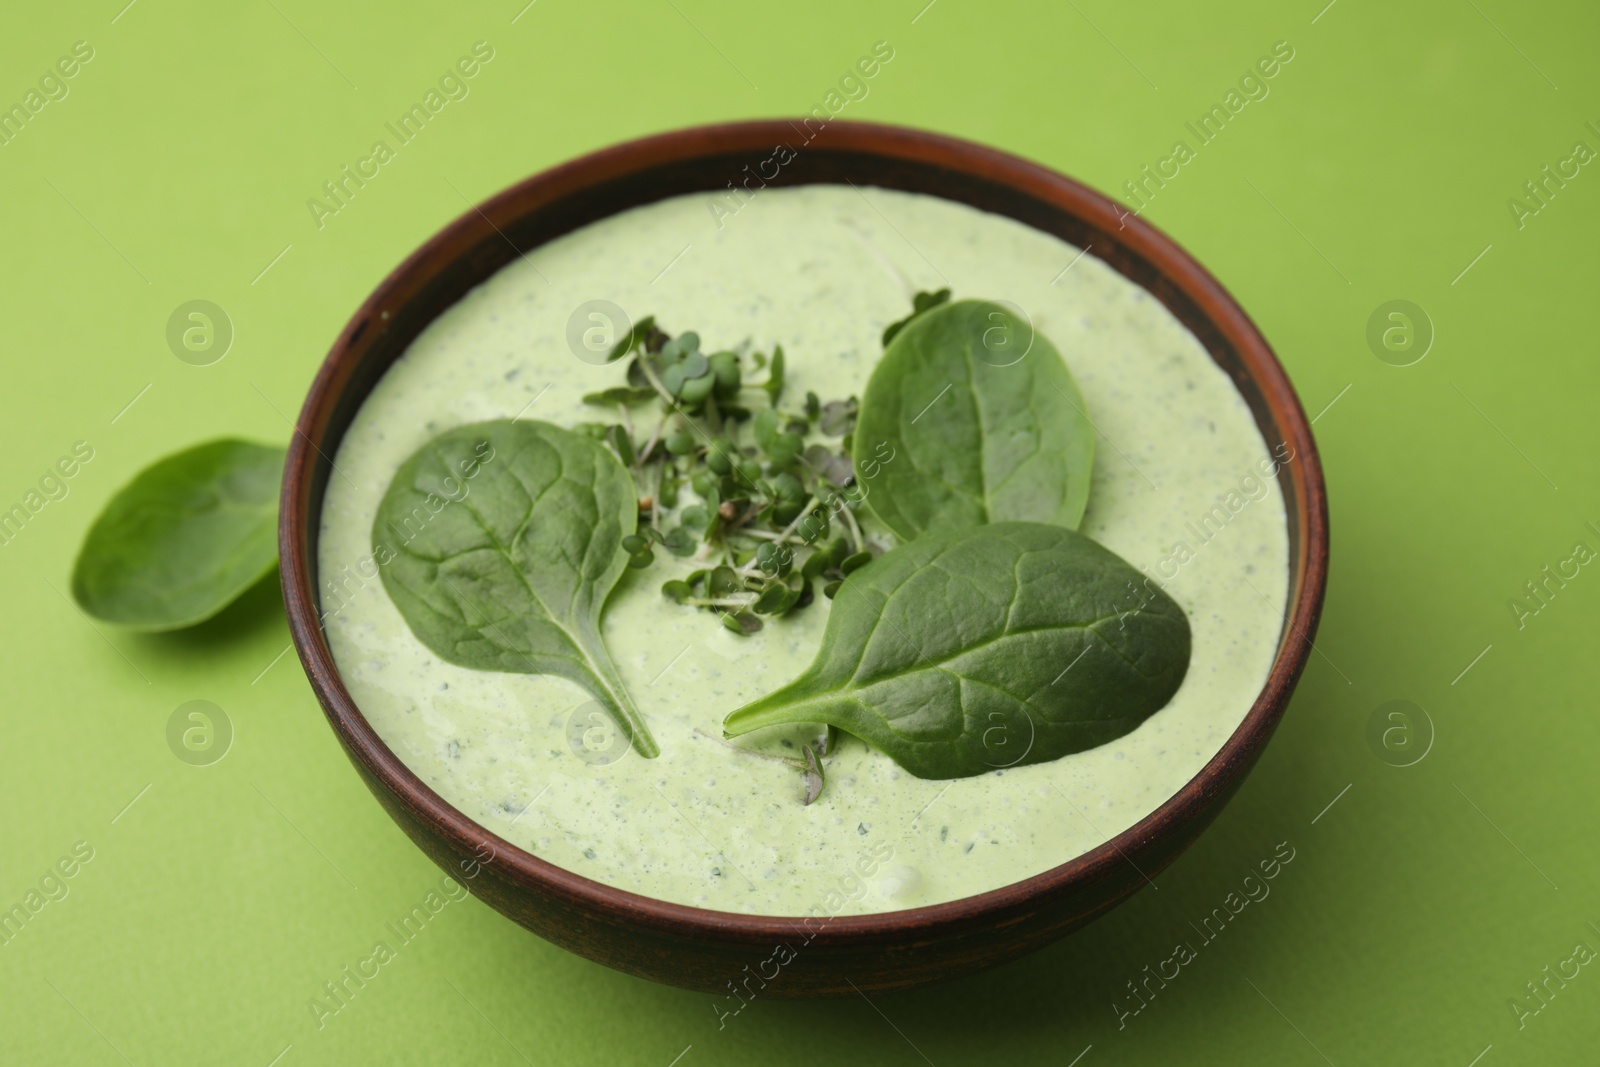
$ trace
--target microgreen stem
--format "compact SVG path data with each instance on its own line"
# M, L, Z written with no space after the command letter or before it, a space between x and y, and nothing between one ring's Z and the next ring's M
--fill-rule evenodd
M852 541L854 552L861 552L864 547L864 540L860 529L855 519L851 508L845 503L837 509L843 516Z
M663 484L665 479L665 463L657 466L655 491L652 501L650 519L652 527L658 532L660 531L660 518L663 507L661 496Z
M721 607L743 609L748 607L755 602L756 596L748 596L741 598L697 598L693 597L685 598L681 603L701 607Z
M679 410L676 398L671 395L659 378L654 372L647 359L640 357L637 362L643 374L651 386L656 390L660 397L670 405L674 410Z
M809 498L807 503L796 517L782 532L777 538L777 542L781 544L787 542L803 519L811 513L814 507L821 502L814 495Z
M618 402L618 407L622 423L631 445L635 439L635 433L628 405ZM635 457L635 468L639 466L640 460L636 452Z
M663 414L644 449L639 453L638 460L641 465L650 459L656 447L660 441L662 432L666 425L671 413L667 412Z

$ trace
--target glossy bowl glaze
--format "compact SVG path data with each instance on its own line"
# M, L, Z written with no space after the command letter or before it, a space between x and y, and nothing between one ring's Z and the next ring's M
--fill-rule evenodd
M743 982L763 997L814 997L898 989L934 982L1018 957L1083 925L1142 886L1192 842L1232 795L1273 733L1309 654L1323 599L1328 551L1327 499L1310 426L1281 366L1253 323L1214 278L1170 239L1108 198L1047 168L989 148L928 132L859 123L772 120L687 129L609 148L531 177L461 215L396 268L356 312L331 348L301 411L284 473L280 534L283 584L294 644L334 732L360 775L391 817L426 854L489 905L547 940L606 965L656 981L723 994ZM525 852L472 821L423 784L381 739L344 686L318 619L316 542L324 491L342 435L376 382L433 319L519 254L598 219L656 200L698 192L721 192L771 158L778 143L799 148L767 185L853 182L937 196L1016 219L1087 250L1154 295L1198 338L1248 402L1269 450L1286 443L1297 458L1278 475L1286 506L1289 549L1288 609L1270 675L1238 729L1197 775L1149 816L1103 845L1022 882L937 906L825 920L729 914L661 901L597 883Z

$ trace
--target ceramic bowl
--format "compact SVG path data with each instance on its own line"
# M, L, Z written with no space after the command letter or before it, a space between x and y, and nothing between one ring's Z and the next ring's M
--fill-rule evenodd
M986 147L928 132L870 124L758 121L681 130L606 149L532 176L461 215L398 266L359 308L334 343L306 398L287 459L281 509L282 578L294 644L336 736L374 796L418 847L487 904L549 941L608 966L661 982L718 993L747 980L785 943L795 951L776 977L761 980L760 996L812 997L892 990L933 982L1011 960L1080 927L1139 889L1196 839L1235 791L1270 739L1308 657L1323 601L1328 545L1326 495L1310 426L1283 369L1251 320L1215 279L1175 242L1107 197L1045 167ZM1298 458L1278 475L1287 513L1289 556L1288 608L1270 674L1238 728L1197 775L1149 816L1102 845L1022 882L936 906L802 923L795 917L730 914L666 902L603 885L523 851L468 818L418 779L366 719L345 687L318 620L316 543L324 490L342 436L375 383L435 317L520 254L593 221L666 197L721 190L782 143L804 145L769 184L852 183L938 196L1010 217L1085 249L1158 298L1200 341L1247 401L1269 450L1286 443Z

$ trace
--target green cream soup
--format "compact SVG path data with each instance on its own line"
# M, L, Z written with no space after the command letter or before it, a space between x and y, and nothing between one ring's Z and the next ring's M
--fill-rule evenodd
M343 439L327 489L319 545L326 633L348 689L388 745L439 795L486 828L547 861L597 881L654 898L723 911L781 915L869 913L942 903L1023 880L1090 850L1149 814L1198 772L1238 726L1266 678L1283 619L1288 571L1284 504L1272 472L1293 455L1270 455L1242 398L1198 342L1158 301L1089 254L1017 222L940 199L877 189L813 186L761 192L735 215L712 216L702 196L667 200L594 223L515 260L432 323L374 389ZM1057 760L948 781L922 781L852 738L831 757L822 798L805 806L799 774L784 763L751 757L720 740L723 716L797 676L816 653L830 606L825 598L741 637L708 613L663 598L659 586L695 566L660 552L650 569L626 572L603 616L603 635L662 752L648 761L616 745L597 760L608 727L580 688L558 677L479 672L442 662L413 636L376 575L371 534L377 506L399 465L433 436L464 423L519 416L567 426L616 416L581 403L583 394L623 383L622 367L575 356L568 323L587 301L610 300L636 319L652 313L669 333L698 330L705 348L786 349L789 406L811 390L824 400L860 395L880 353L883 327L908 313L911 292L949 286L956 296L1006 300L1022 309L1068 361L1098 432L1092 490L1081 530L1157 579L1187 612L1193 633L1192 664L1174 700L1131 733L1101 747ZM809 733L796 727L739 740L793 757ZM635 409L640 438L657 419L654 403Z

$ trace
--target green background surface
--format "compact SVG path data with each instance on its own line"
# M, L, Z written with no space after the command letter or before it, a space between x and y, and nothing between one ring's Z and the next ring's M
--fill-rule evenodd
M0 154L0 317L4 324L0 505L18 503L74 441L89 441L95 456L0 552L5 704L0 802L0 907L17 903L81 840L94 857L0 952L0 1063L677 1063L938 1064L1014 1063L1537 1064L1594 1062L1600 1035L1600 965L1532 1000L1524 986L1600 938L1595 696L1600 580L1585 567L1520 624L1508 602L1581 540L1597 548L1594 271L1600 180L1588 165L1520 228L1506 202L1580 140L1600 149L1595 7L1486 0L1398 5L1361 0L1117 5L835 0L783 7L694 0L370 5L100 1L9 7L0 39L0 102L17 101L74 41L89 40L95 56ZM1278 40L1295 58L1154 200L1147 215L1211 268L1258 321L1314 415L1331 495L1334 552L1319 648L1262 762L1215 826L1155 884L1085 931L993 972L914 993L827 1003L759 1001L719 1030L710 997L628 978L549 946L474 901L453 904L320 1029L307 1002L437 884L439 874L385 817L340 753L297 664L270 586L200 632L148 638L90 624L63 595L83 531L114 489L158 455L225 433L282 443L321 357L353 309L393 265L473 201L558 161L638 135L702 122L806 112L880 39L896 56L844 116L930 127L1027 155L1111 192L1152 164ZM479 39L496 50L471 87L321 230L304 203ZM1283 841L1296 858L1146 1009L1119 1022L1113 1003ZM197 297L224 307L237 337L220 363L191 367L167 349L167 316ZM1396 368L1368 349L1367 318L1392 298L1420 304L1437 333L1425 360ZM220 763L190 767L167 747L167 719L191 698L225 708L236 737ZM1394 768L1367 739L1374 709L1399 698L1427 709L1435 737L1420 763Z

